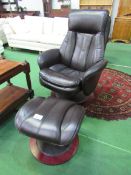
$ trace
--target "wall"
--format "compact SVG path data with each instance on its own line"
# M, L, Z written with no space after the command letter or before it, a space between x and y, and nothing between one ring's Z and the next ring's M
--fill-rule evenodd
M15 11L16 9L16 4L12 4L10 5L4 5L3 7L8 11ZM1 0L1 2L9 2L6 0ZM15 2L12 0L10 0L10 2Z
M44 15L43 5L42 0L18 0L19 5L23 7L26 7L28 11L29 10L36 10L40 11L40 15ZM119 1L121 0L114 0L112 12L112 17L111 15L112 20L111 27L111 34L112 32L115 19L116 15L117 16ZM71 8L74 9L79 9L79 4L80 0L71 0ZM53 0L52 5L53 9L60 9L60 2L59 4L58 0Z
M57 1L59 0L52 0L52 8L55 9L60 9L61 5L60 7L60 2Z
M42 0L18 0L19 7L20 6L28 8L26 9L30 11L31 10L32 12L32 10L36 11L40 11L40 15L43 16L44 15L43 4Z
M44 14L43 5L42 0L18 0L19 5L23 7L26 7L28 11L29 10L33 10L40 11L40 15L43 16ZM111 27L111 34L112 32L114 23L115 19L115 18L117 15L119 3L120 0L114 0L113 4L112 13L112 17L111 15L112 20ZM81 0L71 0L71 8L74 9L79 9L79 1ZM59 4L58 0L51 0L53 1L52 4L53 9L60 9L60 2Z
M71 0L71 8L74 9L79 9L79 1L81 0Z
M71 0L71 8L74 9L79 9L79 0ZM51 0L53 1L52 4L53 9L60 9L61 4L62 3L58 2L58 0Z
M112 33L115 20L116 15L117 16L119 4L120 0L114 0L113 3L112 13L111 18L111 28L110 33Z

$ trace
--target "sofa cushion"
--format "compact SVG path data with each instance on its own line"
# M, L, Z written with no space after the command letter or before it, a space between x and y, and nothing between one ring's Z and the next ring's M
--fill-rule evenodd
M28 33L29 31L29 29L24 20L23 20L18 16L13 18L8 18L6 19L13 31L17 34L24 33Z
M39 42L39 41L41 37L40 33L39 35L29 34L31 33L26 33L24 34L11 34L9 37L9 39L16 40L26 41L31 42Z
M45 34L51 34L53 32L53 28L54 18L45 17L43 18L44 24L44 25L42 33Z
M3 26L7 24L7 22L6 18L0 18L0 38L4 44L7 43L7 39L4 32Z
M46 44L60 45L61 44L63 40L63 36L49 35L51 36L47 35L45 35L37 34L37 35L30 33L21 34L23 33L19 34L12 34L8 36L9 39L16 40L26 41L33 42L37 42L45 44Z
M0 18L0 29L2 26L3 25L6 23L6 19L4 18Z
M57 35L64 35L65 36L68 30L68 18L60 17L55 17L54 20L53 29L53 33Z
M44 34L42 35L41 36L41 37L39 41L42 43L52 44L61 45L63 41L64 37L65 36L53 34L47 35L48 34Z
M43 19L45 18L38 16L31 16L25 15L24 19L25 17L25 22L28 27L30 31L30 33L35 34L42 34L43 28Z
M13 34L14 32L12 28L12 26L11 28L9 24L4 24L0 30L1 31L2 30L6 36L10 34Z

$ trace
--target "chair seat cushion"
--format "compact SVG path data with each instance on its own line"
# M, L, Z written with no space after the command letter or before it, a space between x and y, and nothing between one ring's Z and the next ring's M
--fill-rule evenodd
M35 138L39 140L42 140L46 142L53 143L60 145L66 145L72 142L72 141L78 132L80 127L81 122L84 117L85 110L82 106L78 105L74 102L68 100L58 99L60 98L49 97L48 99L40 98L42 97L38 97L31 100L24 105L18 112L16 116L15 123L16 127L23 133L24 133L28 136Z
M77 71L67 67L61 64L57 64L49 68L44 68L44 69L40 71L40 78L49 82L50 83L63 87L75 87L79 86L80 83L84 73L82 72Z

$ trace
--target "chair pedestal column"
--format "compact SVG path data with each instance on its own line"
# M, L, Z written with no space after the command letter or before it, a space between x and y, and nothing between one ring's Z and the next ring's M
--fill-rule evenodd
M65 99L73 101L77 103L82 103L86 101L88 97L83 94L83 92L80 92L76 94L71 95L73 94L65 94L55 93L54 91L55 96L62 99Z

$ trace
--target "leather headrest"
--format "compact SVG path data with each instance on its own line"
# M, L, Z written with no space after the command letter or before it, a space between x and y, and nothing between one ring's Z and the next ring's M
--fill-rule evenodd
M109 12L106 10L79 10L77 11L71 12L69 15L69 30L83 33L88 33L95 34L99 32L104 32L106 27L106 24L108 20L109 16Z

